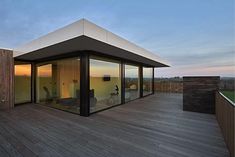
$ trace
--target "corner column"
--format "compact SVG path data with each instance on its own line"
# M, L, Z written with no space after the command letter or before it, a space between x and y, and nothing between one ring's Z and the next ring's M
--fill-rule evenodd
M86 117L90 115L90 84L89 67L89 54L85 53L81 55L80 62L80 80L80 115Z
M32 103L36 103L36 78L37 80L36 76L37 78L36 74L37 76L36 71L36 64L35 63L31 63L31 99Z

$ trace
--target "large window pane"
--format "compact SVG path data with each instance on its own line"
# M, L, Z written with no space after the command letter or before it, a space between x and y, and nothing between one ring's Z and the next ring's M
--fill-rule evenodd
M17 63L15 63L15 86L14 84L15 92L15 104L18 104L22 103L31 102L31 64Z
M93 112L113 106L121 103L121 80L120 63L116 63L110 60L108 60L93 58L95 59L90 59L90 112Z
M37 102L48 106L68 111L80 114L80 60L76 58L72 58L74 59L68 59L49 62L37 65Z
M133 100L139 98L140 94L139 81L139 67L130 65L125 65L125 101L127 102L131 100Z
M143 67L143 94L144 96L152 93L152 88L153 72L153 68L145 67Z

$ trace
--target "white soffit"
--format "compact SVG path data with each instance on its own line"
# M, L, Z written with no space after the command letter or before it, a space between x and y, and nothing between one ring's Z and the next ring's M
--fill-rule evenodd
M35 51L43 48L63 42L83 35L97 40L108 44L144 57L154 61L169 65L166 61L163 60L158 56L126 40L116 35L111 32L104 29L89 21L85 19L82 19L62 28L48 34L32 41L26 44L21 46L14 49L14 57L15 57Z

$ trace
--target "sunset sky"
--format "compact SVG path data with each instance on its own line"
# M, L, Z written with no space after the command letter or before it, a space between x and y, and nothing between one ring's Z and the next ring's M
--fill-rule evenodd
M0 0L0 47L5 48L13 48L64 26L80 19L85 18L110 31L145 48L150 51L157 54L168 61L172 66L169 68L156 69L155 77L167 77L191 75L208 75L235 76L235 8L234 0L143 0L124 0L85 0L81 1L77 0L42 0L38 1L32 0Z

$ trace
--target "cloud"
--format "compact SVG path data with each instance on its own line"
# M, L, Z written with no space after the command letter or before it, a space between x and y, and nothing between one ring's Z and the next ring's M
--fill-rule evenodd
M186 54L175 54L171 56L167 57L171 60L172 60L173 64L177 66L192 65L212 65L210 66L217 65L222 65L226 64L227 65L231 65L231 64L235 65L234 61L235 57L235 50L232 49L228 51L227 50L217 51L208 51L210 52L205 51L204 53L196 53L196 51L193 55L192 53Z

